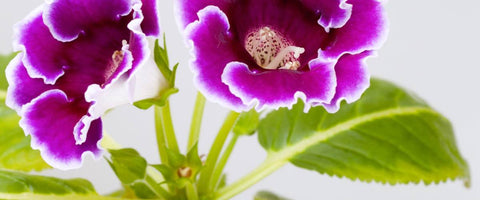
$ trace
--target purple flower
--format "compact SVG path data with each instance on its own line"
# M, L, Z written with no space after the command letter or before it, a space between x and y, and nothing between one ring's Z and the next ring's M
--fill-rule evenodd
M156 96L165 81L157 68L149 63L149 52L147 36L158 37L160 33L156 0L53 0L41 6L15 26L15 36L14 47L16 51L21 51L10 63L6 71L9 84L6 104L22 116L20 123L26 134L32 136L32 148L39 149L45 161L54 167L62 169L80 168L84 154L91 154L97 159L102 153L99 142L102 137L102 123L100 117L105 111L118 105Z
M342 100L352 102L357 100L369 85L369 74L366 69L365 59L373 54L379 48L386 38L386 18L382 2L377 0L179 0L176 6L182 30L184 29L187 41L193 48L194 59L191 64L197 87L211 100L237 111L244 111L256 105L256 109L286 107L290 107L301 97L310 106L322 105L330 112L336 112Z

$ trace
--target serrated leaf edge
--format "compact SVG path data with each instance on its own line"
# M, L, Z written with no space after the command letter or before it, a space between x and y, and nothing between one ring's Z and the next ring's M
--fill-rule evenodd
M276 164L287 163L291 159L304 152L309 148L323 141L325 141L343 132L351 129L359 125L378 119L385 117L409 115L420 113L427 113L445 119L442 115L430 108L426 107L411 106L409 107L394 108L375 112L354 118L327 129L315 133L308 137L302 139L302 140L284 148L279 151L267 150L268 154L268 163L278 163ZM468 165L463 162L463 174L457 177L447 177L443 180L431 181L436 183L443 182L450 180L463 180L467 188L471 180ZM330 176L335 176L341 178L346 177L352 180L357 180L371 182L388 183L392 185L404 183L399 181L391 181L367 180L334 174L324 173L320 174L327 174ZM428 185L430 182L421 181ZM407 182L410 183L420 183L418 182Z

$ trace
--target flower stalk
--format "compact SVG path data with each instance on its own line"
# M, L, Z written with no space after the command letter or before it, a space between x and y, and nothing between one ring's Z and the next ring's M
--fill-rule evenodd
M220 181L220 179L225 167L232 152L240 135L234 133L228 145L224 151L213 173L210 184L209 185L208 192L212 192L217 188Z
M269 154L263 163L258 166L258 167L242 178L235 182L221 189L215 193L213 199L218 200L227 200L247 189L283 166L288 163L288 160L284 159L284 156L276 156L276 154Z
M187 146L187 151L189 151L198 141L200 133L200 131L205 105L206 100L204 96L199 92L197 94L194 110L192 117L190 132L190 133Z
M212 175L217 165L217 161L229 134L235 123L240 114L235 112L231 111L225 120L225 121L216 137L214 142L209 152L209 154L205 163L205 167L201 173L198 183L199 189L199 194L207 194L209 185L212 179Z
M173 126L172 117L171 118L170 104L168 100L167 100L164 105L161 109L161 118L163 122L163 124L165 135L167 140L168 148L169 149L177 153L179 153L180 152L175 133Z
M160 107L155 106L154 108L155 124L156 133L157 145L160 158L161 162L165 164L168 163L167 147L166 138L163 126L162 113L162 111Z

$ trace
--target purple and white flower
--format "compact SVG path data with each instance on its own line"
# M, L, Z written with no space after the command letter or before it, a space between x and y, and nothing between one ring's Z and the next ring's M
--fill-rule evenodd
M349 103L358 100L369 85L369 74L366 68L365 59L373 54L382 44L386 38L387 26L386 17L382 1L374 0L177 0L176 10L181 28L184 32L188 44L192 46L194 59L191 64L196 86L209 99L237 111L245 111L256 105L256 109L290 107L300 98L309 106L323 105L329 112L335 112L339 109L340 101L345 100Z
M159 37L160 33L156 0L51 0L41 6L15 26L15 34L14 49L21 52L8 64L6 73L9 84L6 103L10 107L16 110L22 118L20 124L26 134L32 136L32 148L39 149L45 161L54 167L62 169L80 168L84 155L91 154L98 159L102 151L99 145L102 135L102 123L100 118L105 111L119 105L156 96L166 83L158 68L149 60L150 52L148 45L147 36Z

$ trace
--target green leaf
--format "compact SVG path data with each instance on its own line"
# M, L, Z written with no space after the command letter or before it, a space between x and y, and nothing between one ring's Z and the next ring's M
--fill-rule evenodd
M0 90L7 90L8 84L5 75L5 70L9 62L15 57L17 53L13 53L9 55L0 55Z
M169 80L172 74L172 72L169 67L168 50L167 52L166 38L164 34L163 41L164 41L163 45L164 47L163 48L159 45L159 41L157 40L155 41L154 52L154 60L160 70L165 77Z
M233 126L233 131L235 134L242 135L253 135L257 129L259 122L260 114L253 109L247 112L241 113L234 127Z
M177 152L167 149L168 160L169 162L170 167L175 168L175 169L178 168L185 166L186 160L186 156L183 155Z
M23 173L4 170L0 170L0 199L29 199L44 200L69 199L84 200L93 199L91 200L100 199L117 199L115 198L99 196L95 191L91 183L83 179L77 179L63 180L57 178L25 174Z
M169 88L160 92L160 93L157 97L140 101L136 102L134 102L134 106L135 106L141 109L145 110L149 108L153 105L156 105L161 107L165 105L166 101L168 100L170 96L179 92L180 91L176 88Z
M288 199L281 197L271 192L267 191L261 191L259 192L255 195L254 200L288 200Z
M176 74L179 63L175 64L171 70L170 67L167 49L165 34L164 36L164 41L163 48L160 46L158 40L155 41L154 52L153 54L155 63L161 72L168 82L169 86L165 89L159 92L158 96L153 98L140 101L134 103L135 106L141 109L147 109L154 105L163 107L171 95L178 93L179 90L175 87Z
M163 177L159 176L162 180L157 182L147 171L149 171L147 162L136 150L129 148L123 149L108 149L111 155L110 160L107 160L115 173L122 183L123 183L127 190L131 190L130 193L134 193L136 197L143 198L152 199L150 198L166 197L168 194L164 190L159 184L160 182L164 181ZM153 171L155 171L152 167Z
M138 180L143 180L146 174L147 164L146 160L142 157L139 154L136 150L127 148L128 149L123 149L115 150L109 149L111 156L111 160L107 160L117 176L123 184L130 184Z
M152 191L153 189L149 187L147 183L143 182L135 182L137 183L133 183L131 187L137 197L147 199L153 199L157 198L157 195Z
M150 165L154 168L159 172L161 173L164 178L167 182L174 182L177 177L176 176L176 169L173 168L167 165L163 164L158 164L160 165Z
M187 160L187 166L191 168L194 172L194 177L200 169L203 167L203 164L201 159L198 153L198 143L196 143L190 150L187 154L186 156Z
M217 189L219 189L224 188L227 184L227 176L226 174L222 174L222 175L218 184Z
M45 169L52 168L43 161L38 150L33 150L30 145L30 136L26 137L23 131L18 124L20 118L15 112L3 105L3 101L0 101L0 168L15 170L26 171L30 171L34 170L39 171Z
M467 164L457 149L451 124L446 118L431 108L422 100L416 96L388 82L373 79L370 87L359 101L353 104L343 104L339 112L332 114L327 113L322 107L311 108L308 113L304 113L303 103L297 104L290 110L284 108L271 112L265 119L261 120L259 128L259 140L261 144L277 162L290 162L299 167L341 177L394 184L424 181L426 184L435 183L449 179L463 179L468 183L470 178Z

